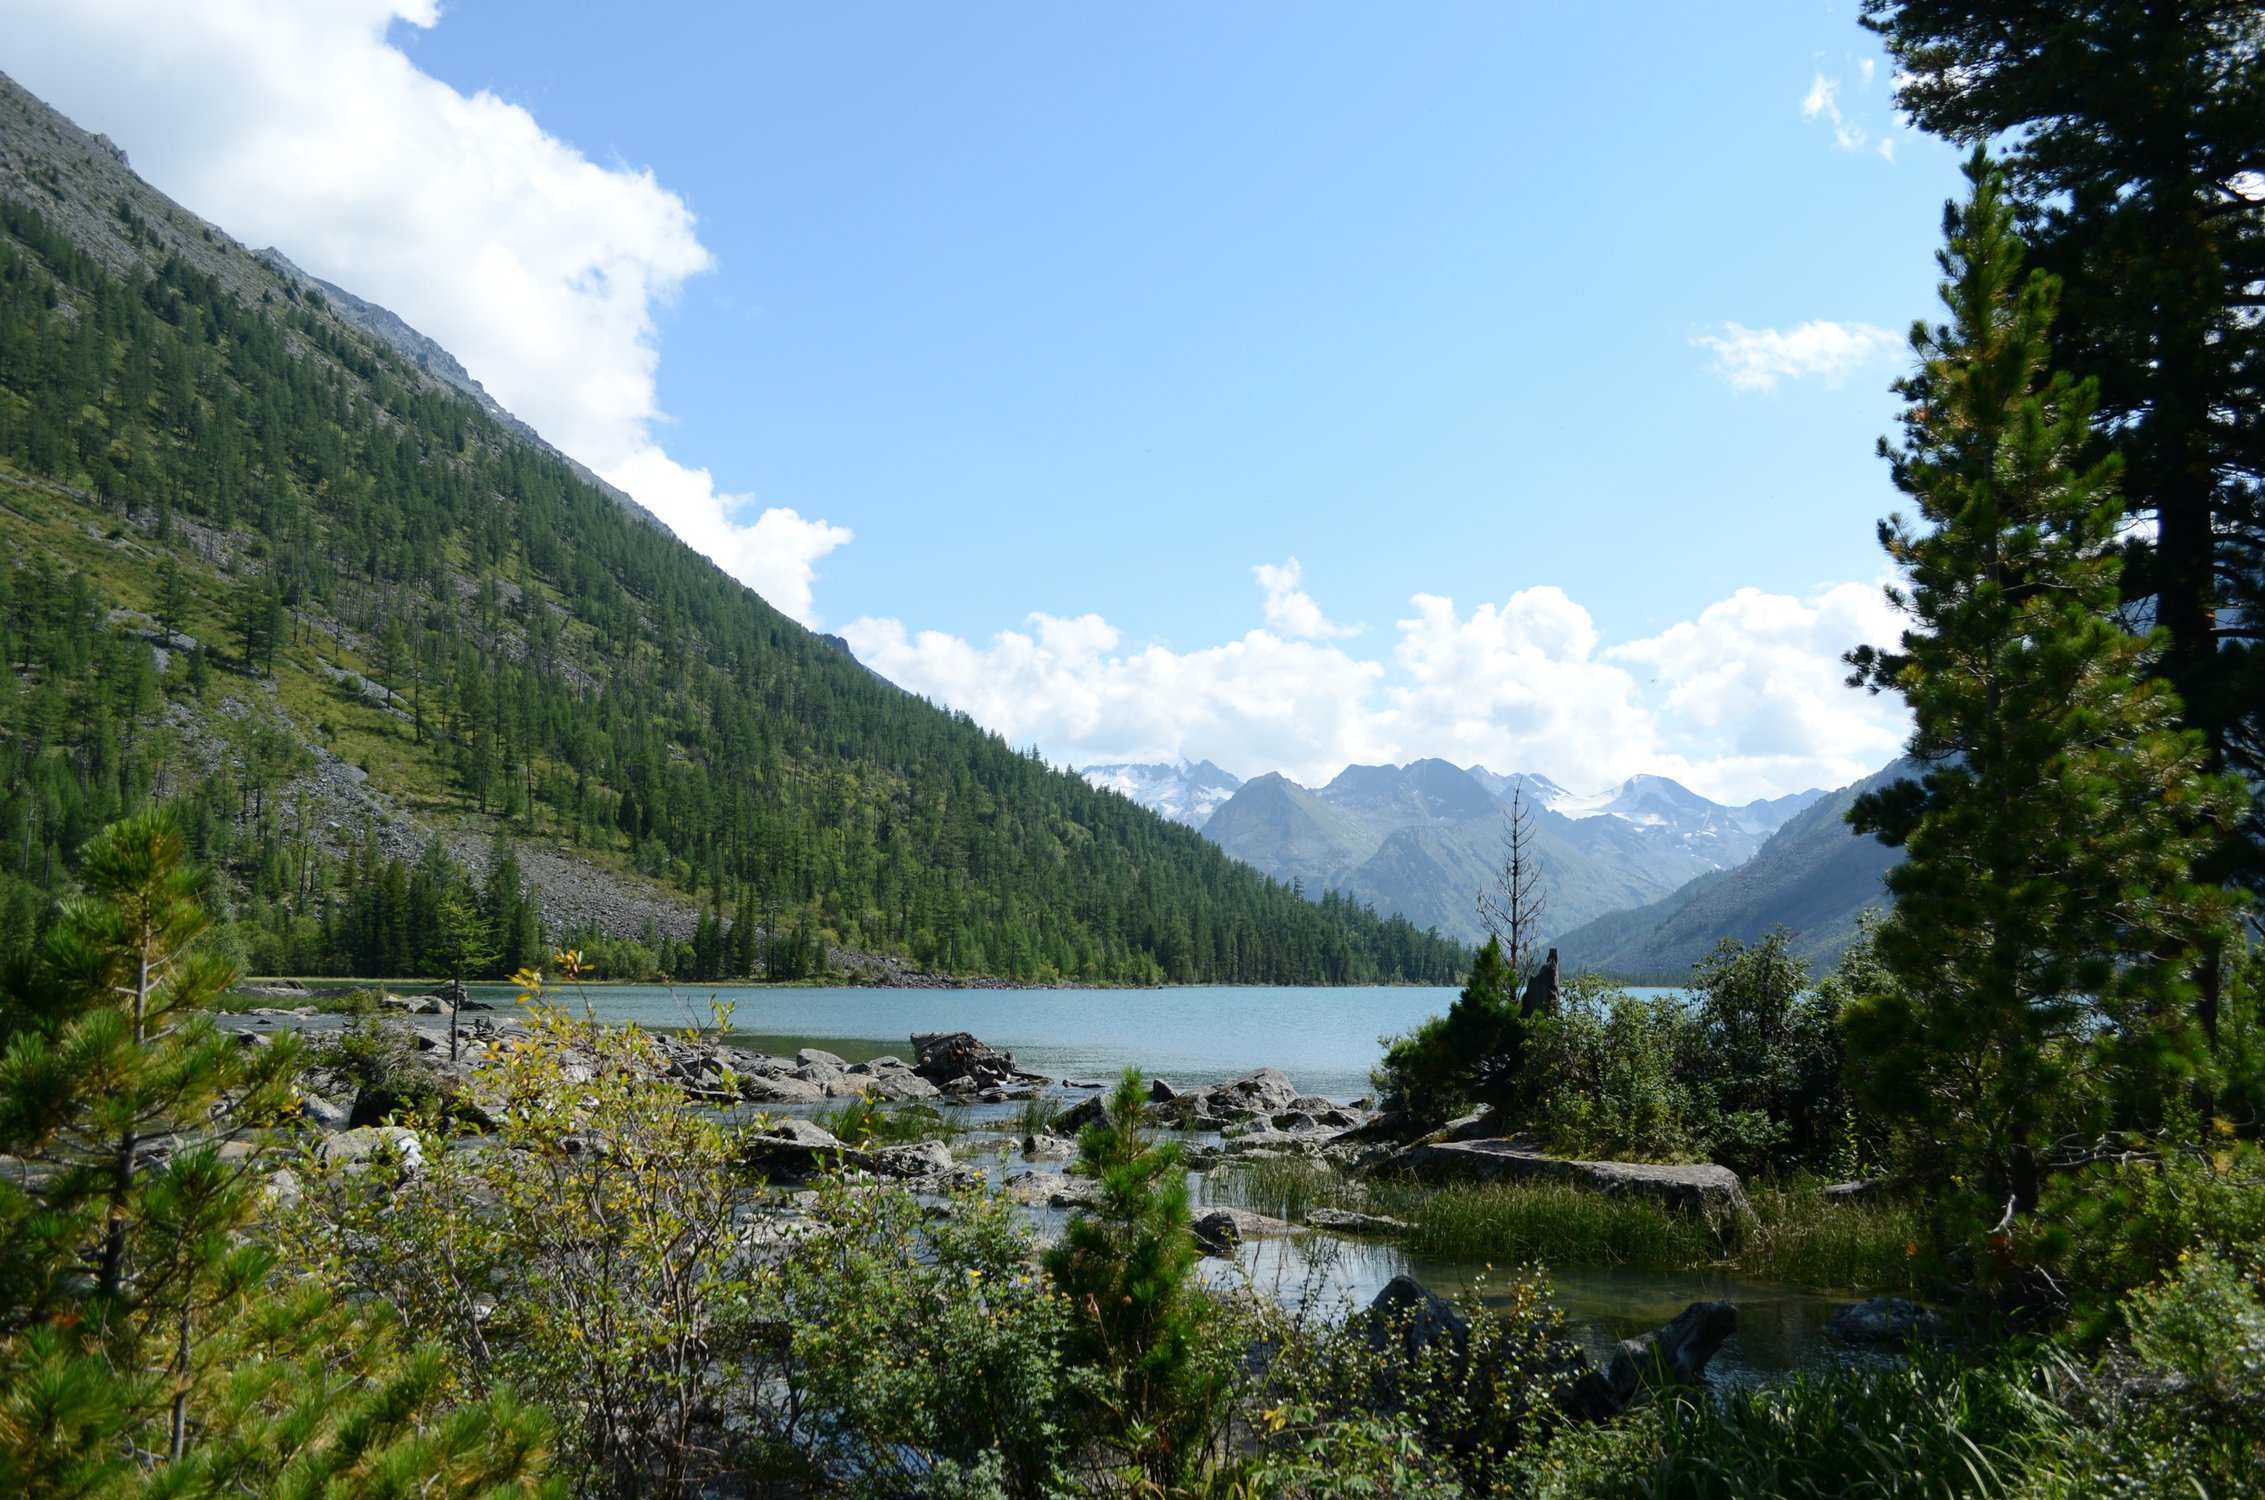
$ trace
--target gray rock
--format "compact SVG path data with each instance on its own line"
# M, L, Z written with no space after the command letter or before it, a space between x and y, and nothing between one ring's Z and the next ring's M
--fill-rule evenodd
M1038 1161L1064 1160L1074 1157L1077 1153L1076 1142L1051 1134L1044 1134L1024 1138L1020 1150L1026 1159Z
M1356 1211L1330 1208L1315 1208L1306 1213L1307 1226L1344 1234L1393 1235L1407 1232L1413 1227L1406 1222L1386 1216L1372 1215Z
M999 1053L967 1032L914 1034L910 1039L915 1051L914 1071L949 1092L957 1092L957 1080L968 1079L972 1089L1002 1087L1016 1077L1018 1071L1010 1055Z
M1825 1319L1824 1332L1842 1342L1857 1345L1900 1343L1939 1335L1942 1321L1933 1310L1900 1297L1882 1297L1837 1308Z
M1706 1365L1725 1340L1737 1330L1737 1308L1731 1303L1704 1302L1690 1304L1682 1314L1656 1331L1620 1342L1607 1368L1591 1371L1562 1389L1558 1402L1569 1415L1595 1421L1627 1410L1643 1393L1669 1387L1703 1385Z
M1099 1184L1092 1179L1048 1172L1033 1171L1010 1177L1001 1186L1000 1192L1009 1202L1026 1207L1072 1208L1089 1205L1098 1199Z
M396 1163L406 1172L420 1171L425 1163L416 1131L401 1126L371 1125L348 1130L326 1138L317 1149L318 1159L333 1167L381 1161Z
M1511 1141L1494 1138L1419 1144L1400 1157L1413 1170L1488 1179L1557 1178L1608 1193L1634 1193L1655 1197L1669 1207L1711 1215L1733 1215L1749 1219L1753 1213L1737 1173L1716 1164L1671 1165L1569 1160L1542 1155Z
M349 1124L350 1109L320 1095L306 1094L300 1100L301 1115L307 1122L321 1129L332 1130L344 1128Z
M1820 1189L1820 1196L1831 1202L1848 1202L1859 1201L1883 1194L1889 1185L1886 1179L1868 1179L1831 1184Z
M894 1071L860 1077L850 1076L846 1080L856 1091L886 1102L912 1102L938 1098L942 1092L927 1080L909 1071Z
M1148 1093L1149 1101L1156 1103L1165 1103L1179 1098L1179 1092L1168 1082L1160 1077L1151 1080Z
M823 1088L790 1074L778 1076L757 1072L751 1072L740 1075L740 1096L748 1101L760 1104L814 1104L826 1097Z
M1363 1335L1370 1347L1380 1352L1396 1349L1403 1359L1414 1362L1443 1349L1459 1364L1468 1359L1470 1323L1451 1301L1433 1292L1406 1274L1394 1275L1362 1315Z
M837 1070L846 1070L849 1065L839 1056L820 1049L806 1047L798 1050L796 1057L797 1063L805 1065L818 1064Z
M785 1178L796 1179L832 1168L842 1160L848 1150L836 1137L811 1121L791 1117L778 1120L742 1139L747 1162L759 1170Z
M1053 1128L1058 1132L1065 1132L1074 1135L1087 1125L1097 1123L1104 1117L1103 1096L1095 1095L1074 1104L1055 1117Z

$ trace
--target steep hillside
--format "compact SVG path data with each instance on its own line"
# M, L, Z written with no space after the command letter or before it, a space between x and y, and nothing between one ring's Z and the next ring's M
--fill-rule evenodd
M1460 968L1458 947L1338 899L1317 905L1236 864L1198 837L894 688L766 604L562 458L363 326L323 295L138 182L119 153L0 80L0 652L0 950L24 944L89 832L148 797L175 800L199 854L225 871L247 957L263 969L375 973L418 967L451 855L537 881L552 930L637 935L684 978L808 972L844 949L961 973L1147 981L1445 981Z
M1732 870L1701 877L1664 898L1638 910L1616 913L1562 934L1557 940L1563 962L1570 967L1594 969L1631 982L1678 983L1688 978L1690 966L1725 936L1751 942L1780 924L1795 932L1794 953L1819 967L1834 962L1856 934L1859 914L1887 902L1881 879L1903 854L1851 830L1844 821L1847 811L1861 793L1917 774L1910 761L1898 761L1875 775L1814 802L1786 822L1751 861Z

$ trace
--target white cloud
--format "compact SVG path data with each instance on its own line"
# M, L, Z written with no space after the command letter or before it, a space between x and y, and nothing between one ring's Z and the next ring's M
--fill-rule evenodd
M1342 625L1329 621L1309 594L1298 588L1302 573L1301 565L1294 556L1281 565L1259 564L1251 570L1265 591L1264 619L1268 629L1283 637L1292 639L1347 638L1360 634L1365 627L1358 624Z
M1084 763L1207 758L1247 776L1275 769L1314 786L1351 763L1401 762L1426 756L1546 774L1577 791L1597 791L1640 770L1668 774L1711 796L1734 801L1817 785L1842 786L1895 756L1907 727L1899 703L1844 689L1840 654L1855 643L1892 641L1897 624L1875 586L1843 585L1804 599L1746 589L1653 637L1607 648L1587 610L1556 587L1535 587L1463 613L1446 597L1418 594L1385 661L1362 659L1339 644L1291 639L1265 625L1223 645L1178 653L1158 645L1127 649L1118 630L1099 617L1036 616L980 645L940 632L911 632L898 620L862 618L842 631L861 659L897 683L959 709L1018 744L1035 742L1050 759Z
M1892 163L1895 147L1893 138L1879 137L1843 112L1839 100L1841 85L1839 79L1828 79L1820 70L1814 73L1811 88L1803 97L1800 107L1803 118L1812 120L1823 119L1831 125L1836 147L1849 151L1870 151ZM1862 85L1868 88L1874 76L1875 63L1868 59L1859 64Z
M1719 332L1698 335L1691 342L1714 351L1713 370L1724 377L1734 390L1769 392L1783 379L1818 379L1835 386L1853 370L1899 344L1889 331L1867 323L1809 320L1786 332L1768 328L1751 329L1733 321L1723 324Z
M152 183L251 245L274 244L304 268L388 307L453 351L497 399L790 613L809 620L813 564L850 533L779 509L744 522L747 497L720 492L707 472L674 463L657 441L655 310L712 263L688 206L643 169L596 163L543 129L527 110L484 92L468 97L422 72L385 38L394 22L427 29L439 22L438 0L212 0L188 6L164 0L0 0L8 71L84 127L111 135Z

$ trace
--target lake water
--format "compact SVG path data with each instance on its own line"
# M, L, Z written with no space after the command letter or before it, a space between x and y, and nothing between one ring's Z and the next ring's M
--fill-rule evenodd
M1065 1078L1108 1079L1129 1065L1182 1086L1202 1086L1267 1065L1282 1070L1302 1091L1346 1102L1369 1092L1369 1074L1384 1052L1380 1038L1406 1031L1452 1004L1456 989L1405 987L1203 987L1013 990L826 988L603 986L586 992L599 1019L670 1028L706 1023L710 998L731 1005L734 1042L751 1050L789 1054L802 1045L821 1047L854 1062L886 1054L909 1057L911 1033L966 1031L1000 1050L1011 1050L1024 1068ZM510 1005L510 987L473 985L474 995ZM558 1000L571 1008L578 1003L568 991Z

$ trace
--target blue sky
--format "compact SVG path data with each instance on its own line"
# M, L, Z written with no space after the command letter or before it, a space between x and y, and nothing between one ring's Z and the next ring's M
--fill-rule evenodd
M1883 61L1848 4L1042 7L902 7L347 0L316 18L281 1L0 3L0 68L125 145L151 180L233 232L389 305L452 347L497 394L795 614L846 635L876 667L1064 760L1210 755L1242 774L1436 753L1586 785L1655 768L1727 797L1851 779L1892 755L1900 718L1837 687L1836 651L1884 627L1873 522L1892 502L1871 443L1892 424L1903 329L1931 310L1941 203L1957 186L1955 153L1896 124Z

